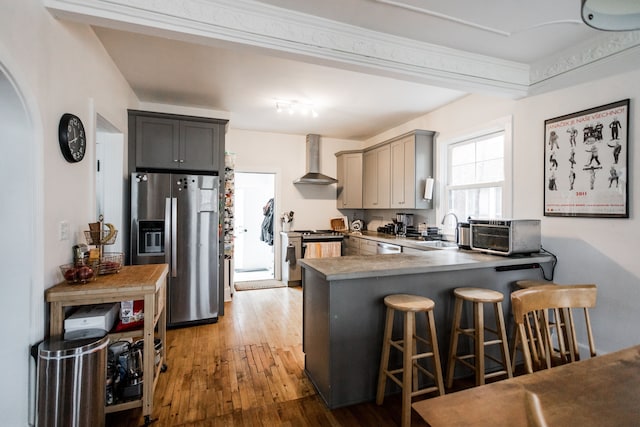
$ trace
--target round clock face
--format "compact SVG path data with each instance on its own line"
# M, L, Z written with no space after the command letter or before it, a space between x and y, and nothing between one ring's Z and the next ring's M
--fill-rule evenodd
M80 119L72 114L66 113L60 118L59 129L59 142L62 153L65 159L69 162L78 162L82 160L86 151L86 137L83 125Z

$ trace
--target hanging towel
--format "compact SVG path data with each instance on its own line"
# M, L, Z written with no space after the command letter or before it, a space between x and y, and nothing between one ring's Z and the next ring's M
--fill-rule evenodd
M297 262L295 250L295 246L293 244L289 244L286 249L286 251L285 262L289 262L290 263L290 267L294 267L295 266Z
M261 228L261 240L265 242L272 247L273 243L273 210L274 200L272 197L263 208L264 219Z
M315 242L313 243L307 243L304 258L318 258L341 257L341 242Z

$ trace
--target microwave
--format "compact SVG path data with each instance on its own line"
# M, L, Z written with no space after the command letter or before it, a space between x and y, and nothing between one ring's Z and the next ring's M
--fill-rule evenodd
M540 220L527 219L470 219L470 243L471 249L488 253L507 256L517 254L523 254L536 253L541 250L541 224Z

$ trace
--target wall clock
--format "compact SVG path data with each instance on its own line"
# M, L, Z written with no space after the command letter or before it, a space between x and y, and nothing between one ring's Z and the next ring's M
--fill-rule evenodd
M81 161L85 155L86 149L86 137L83 124L77 116L69 113L64 113L60 120L58 133L60 148L63 155L66 160L73 163Z

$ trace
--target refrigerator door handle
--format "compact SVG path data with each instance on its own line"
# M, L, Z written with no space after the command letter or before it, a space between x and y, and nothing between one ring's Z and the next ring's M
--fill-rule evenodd
M171 201L171 253L172 277L177 277L178 266L177 265L177 198L172 196Z
M165 261L167 264L171 264L171 256L173 244L173 240L171 237L171 229L172 229L170 220L171 216L171 202L172 198L169 197L165 198L164 227L164 245Z

